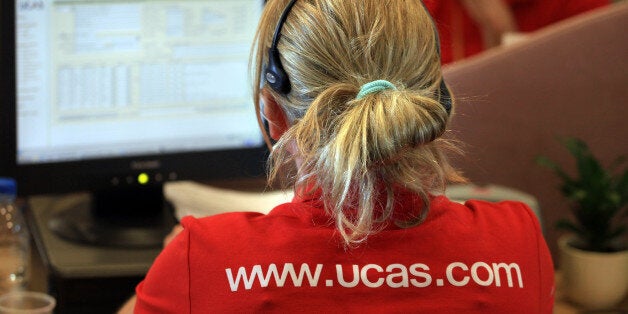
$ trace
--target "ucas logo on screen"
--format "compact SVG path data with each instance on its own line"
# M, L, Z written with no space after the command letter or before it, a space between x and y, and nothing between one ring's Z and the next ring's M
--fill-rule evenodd
M17 5L18 10L22 11L27 10L39 10L44 9L45 5L43 0L26 0L22 1L19 1Z

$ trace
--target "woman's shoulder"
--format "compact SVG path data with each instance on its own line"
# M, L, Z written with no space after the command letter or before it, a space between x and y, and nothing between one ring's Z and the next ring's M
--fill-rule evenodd
M253 212L234 212L224 213L203 217L195 217L189 216L185 217L181 220L181 224L193 234L202 235L209 237L221 237L232 236L236 238L243 236L255 236L256 234L261 236L302 225L312 224L313 213L308 209L301 208L302 204L286 203L277 206L268 213Z
M241 230L253 224L258 220L262 220L268 215L257 212L230 212L228 213L224 213L208 216L200 217L188 216L181 218L181 225L186 229L190 230L191 232L200 231L204 233L212 233L212 231L227 232L230 230L237 229Z
M495 202L482 200L469 200L464 203L465 207L479 215L487 216L496 220L507 221L516 221L533 222L538 221L538 219L530 207L526 204L524 202L507 200Z
M189 226L210 224L226 222L232 222L247 221L253 219L258 219L261 217L265 216L265 214L258 212L250 211L252 212L230 212L198 217L196 216L186 216L181 219L181 223L185 226Z
M449 227L457 225L464 229L471 229L475 232L485 232L491 234L496 234L529 235L542 233L538 217L527 204L519 201L512 201L508 200L496 202L481 200L469 200L462 202L455 202L444 198L441 204L439 212L441 212L443 217L447 217Z

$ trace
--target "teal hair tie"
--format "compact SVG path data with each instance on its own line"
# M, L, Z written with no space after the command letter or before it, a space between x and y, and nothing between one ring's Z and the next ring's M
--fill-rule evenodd
M362 86L357 96L356 95L356 99L360 99L370 94L378 92L389 89L396 90L398 89L390 82L386 80L377 80L365 84Z

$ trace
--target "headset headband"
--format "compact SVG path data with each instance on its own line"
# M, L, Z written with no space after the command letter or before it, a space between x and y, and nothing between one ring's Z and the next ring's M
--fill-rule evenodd
M272 42L268 52L268 63L264 71L264 76L267 83L277 92L285 95L289 93L291 89L289 78L282 65L280 59L280 55L277 47L281 34L281 30L285 21L296 1L297 0L291 0L286 7L281 15L275 30Z

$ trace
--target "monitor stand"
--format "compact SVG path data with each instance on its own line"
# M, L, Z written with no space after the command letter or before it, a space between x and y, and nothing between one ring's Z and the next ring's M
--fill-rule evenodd
M99 246L129 248L156 248L162 246L164 237L169 233L176 221L170 208L164 200L162 185L157 186L142 186L133 188L113 189L93 192L90 199L84 202L78 203L55 213L48 223L48 226L52 232L69 241Z

